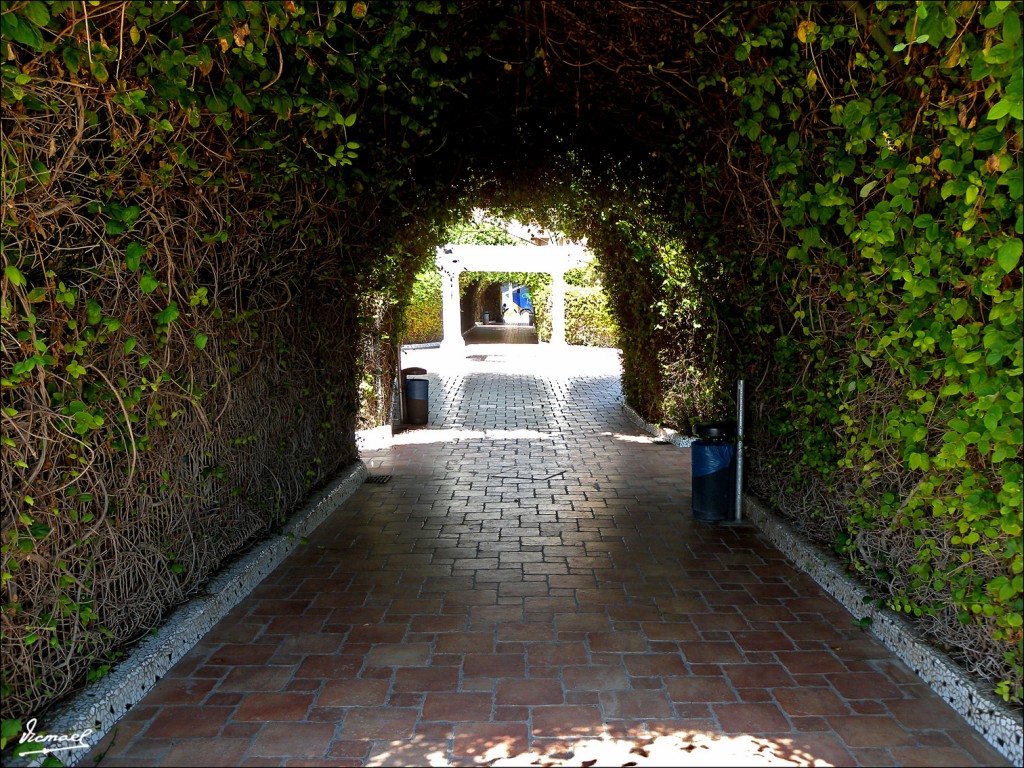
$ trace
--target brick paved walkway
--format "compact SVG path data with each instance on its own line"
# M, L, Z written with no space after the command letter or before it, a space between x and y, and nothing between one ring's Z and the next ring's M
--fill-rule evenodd
M432 350L404 356L403 365L421 364L431 372L430 426L397 435L393 445L363 451L372 475L391 474L388 484L366 484L291 557L188 654L98 749L104 766L237 765L339 766L412 765L626 765L1004 765L1008 764L883 647L853 625L850 616L751 528L695 524L689 512L689 452L649 439L622 417L616 359L604 351L553 351L545 345L515 349L483 345L454 360Z

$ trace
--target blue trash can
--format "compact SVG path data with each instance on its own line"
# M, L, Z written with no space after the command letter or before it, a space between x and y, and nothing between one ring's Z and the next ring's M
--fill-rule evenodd
M406 422L415 425L424 425L428 423L429 380L425 379L406 378L406 401L407 407Z
M694 519L705 522L723 522L731 519L735 505L735 445L732 441L736 430L734 422L709 422L696 425L695 430L698 436L692 445L692 498Z

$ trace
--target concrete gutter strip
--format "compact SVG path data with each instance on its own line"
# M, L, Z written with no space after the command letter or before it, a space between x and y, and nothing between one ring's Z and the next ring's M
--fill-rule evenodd
M684 448L690 447L696 438L684 435L674 430L660 427L645 421L632 407L623 402L622 407L627 417L640 428L658 437L679 447Z
M440 348L442 342L425 342L427 343L409 344L403 344L401 348L403 351L406 350L433 349Z
M876 607L871 593L847 574L837 559L818 550L754 497L745 494L743 501L744 517L759 528L765 537L800 569L806 573L857 619L871 617L870 631L879 641L905 663L938 695L966 720L979 734L1014 765L1024 765L1024 725L1019 714L991 693L950 658L927 641L907 619L889 609ZM665 430L647 422L630 407L622 404L627 416L644 430L683 447L689 447L693 441L671 430Z
M200 594L173 612L153 635L143 639L121 659L111 673L73 696L65 703L60 705L37 726L36 731L54 734L80 734L88 728L93 732L76 743L87 744L89 748L65 751L60 756L66 766L75 766L161 678L290 554L299 546L302 540L341 506L364 482L368 474L366 466L360 461L347 468L331 483L313 495L303 508L293 515L280 532L270 535L252 550L214 576ZM12 762L11 765L41 766L43 756Z

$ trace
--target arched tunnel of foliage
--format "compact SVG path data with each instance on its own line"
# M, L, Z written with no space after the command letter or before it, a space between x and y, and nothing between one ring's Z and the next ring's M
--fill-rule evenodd
M879 596L1008 700L1020 704L1022 669L1021 445L1022 57L1019 2L797 2L769 0L578 4L569 0L336 2L197 0L192 2L15 0L2 8L3 406L3 717L26 717L99 674L229 558L278 525L308 491L357 458L353 430L386 414L404 302L445 228L477 206L589 238L619 321L626 398L649 419L682 428L728 411L735 378L750 382L750 487L823 547L832 548Z

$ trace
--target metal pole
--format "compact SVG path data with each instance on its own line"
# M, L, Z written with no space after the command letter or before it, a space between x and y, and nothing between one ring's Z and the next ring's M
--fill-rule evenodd
M737 430L736 463L735 514L734 521L739 523L742 519L743 475L743 449L744 427L744 407L745 383L742 379L737 382Z

